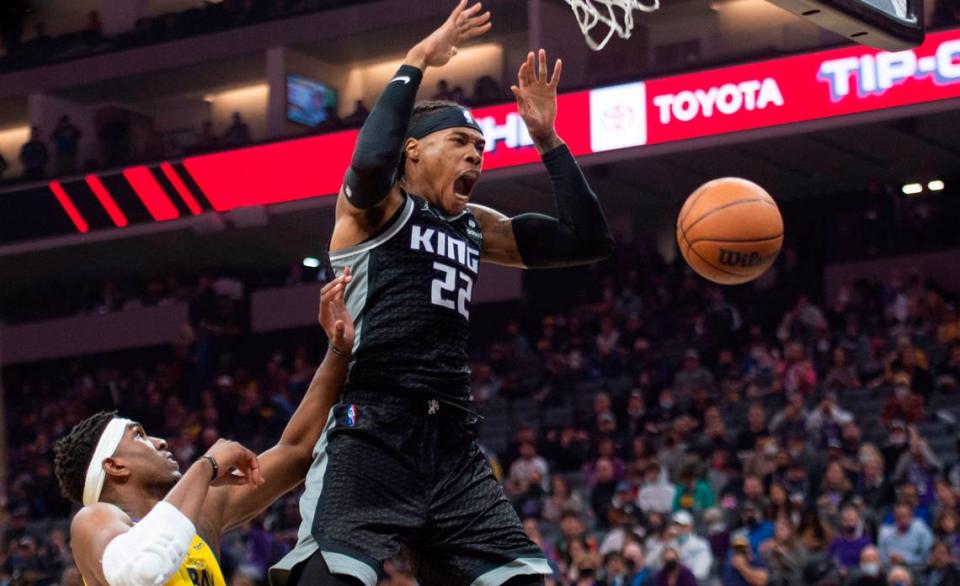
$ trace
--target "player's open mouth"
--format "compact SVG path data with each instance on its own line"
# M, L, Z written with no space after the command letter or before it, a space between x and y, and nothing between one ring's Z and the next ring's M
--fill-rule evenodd
M478 171L471 170L463 173L454 181L454 193L461 198L469 199L473 189L479 179L480 175Z

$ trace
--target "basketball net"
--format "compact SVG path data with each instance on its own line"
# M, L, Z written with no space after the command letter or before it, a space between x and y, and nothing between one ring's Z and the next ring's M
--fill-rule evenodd
M659 9L660 0L650 0L651 4L644 4L636 0L565 0L572 8L582 32L589 47L596 51L602 50L615 34L624 40L630 38L633 28L633 11L653 12ZM593 29L600 24L604 25L609 29L601 41L596 41L592 35Z

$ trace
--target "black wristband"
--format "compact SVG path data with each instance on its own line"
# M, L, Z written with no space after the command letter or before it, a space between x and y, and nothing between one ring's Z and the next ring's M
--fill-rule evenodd
M217 462L213 456L205 455L201 458L208 460L212 467L211 482L212 483L217 480L219 473L219 466Z

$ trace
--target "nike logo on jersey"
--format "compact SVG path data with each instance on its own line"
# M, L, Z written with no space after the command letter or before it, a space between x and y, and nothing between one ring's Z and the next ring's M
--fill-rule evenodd
M388 83L392 83L398 81L402 81L405 85L411 81L411 78L408 76L398 76L394 78Z

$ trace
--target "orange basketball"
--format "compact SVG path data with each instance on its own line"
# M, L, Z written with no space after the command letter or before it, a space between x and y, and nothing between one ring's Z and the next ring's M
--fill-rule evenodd
M783 221L775 201L762 187L745 179L729 177L714 180L702 185L688 197L679 214L677 224L677 241L683 257L696 272L708 280L727 285L741 284L757 278L773 263L781 248L783 240Z

